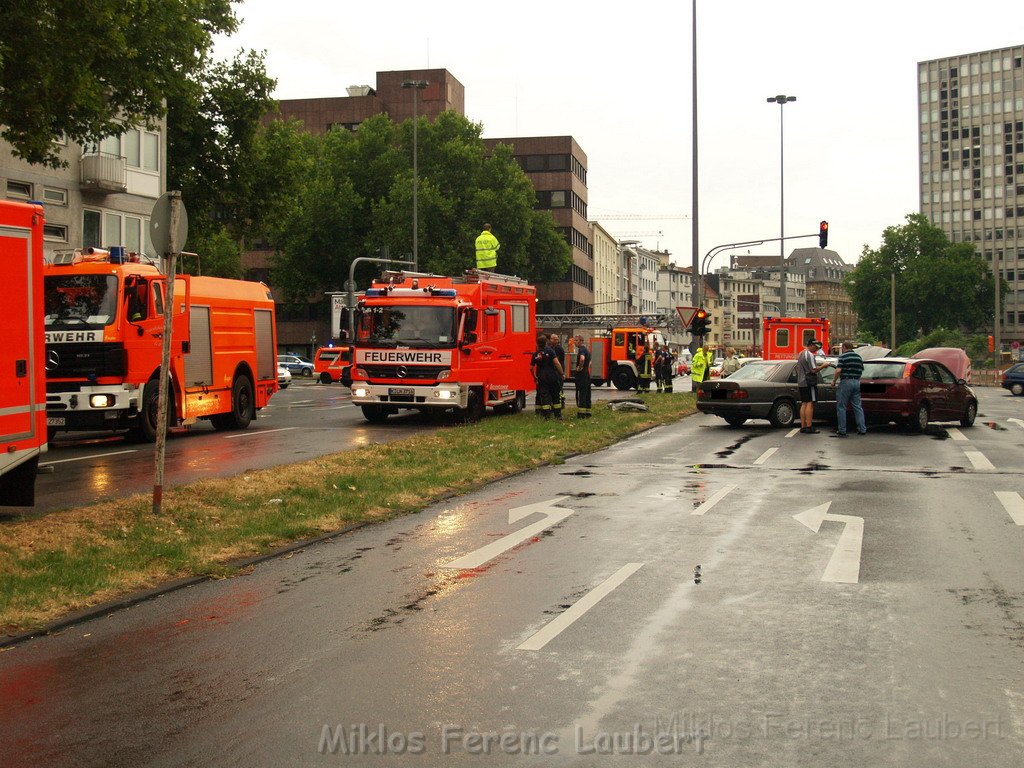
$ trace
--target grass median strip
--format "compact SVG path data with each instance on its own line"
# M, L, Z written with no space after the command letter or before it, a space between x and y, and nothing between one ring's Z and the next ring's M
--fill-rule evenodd
M229 562L268 551L283 544L339 529L351 523L384 519L420 510L441 497L469 491L510 472L556 461L570 453L594 451L652 426L670 423L695 410L691 394L659 395L646 395L650 412L612 411L599 402L590 420L543 421L531 413L488 418L477 424L441 429L389 443L372 445L308 461L165 489L160 517L152 516L150 495L139 495L23 520L0 523L0 634L32 630L60 616L166 580L191 575L229 575Z

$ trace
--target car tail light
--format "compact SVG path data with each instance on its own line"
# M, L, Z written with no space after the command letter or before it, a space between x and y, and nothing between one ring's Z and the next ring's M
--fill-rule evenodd
M736 390L730 390L727 395L727 399L745 399L749 397L748 391L740 389Z
M698 398L706 398L710 397L710 392L701 387L698 391Z
M911 377L916 369L917 365L906 365L902 378L906 379Z

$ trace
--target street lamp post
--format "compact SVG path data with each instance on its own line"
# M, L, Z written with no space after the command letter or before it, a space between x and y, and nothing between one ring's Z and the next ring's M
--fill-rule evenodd
M782 94L767 98L767 103L778 103L780 107L780 301L781 315L786 316L787 312L785 248L784 223L784 135L783 106L787 103L796 101L796 97Z
M428 86L430 82L423 80L405 80L400 87L404 89L413 89L413 127L414 131L413 152L413 254L414 271L418 271L418 92Z

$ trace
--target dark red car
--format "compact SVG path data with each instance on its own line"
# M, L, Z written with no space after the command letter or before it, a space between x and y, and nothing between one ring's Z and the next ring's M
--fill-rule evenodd
M882 358L865 362L860 388L865 415L868 420L883 423L894 422L906 424L918 431L924 431L930 421L959 421L962 427L973 426L977 413L978 402L976 395L963 378L958 378L942 363L936 360L911 358Z

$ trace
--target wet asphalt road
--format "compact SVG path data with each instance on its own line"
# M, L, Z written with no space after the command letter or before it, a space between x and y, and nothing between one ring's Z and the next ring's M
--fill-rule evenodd
M981 391L982 415L973 429L932 428L926 436L879 428L864 438L793 435L758 422L734 430L702 414L593 454L501 482L412 516L363 529L228 580L202 584L0 653L0 766L403 766L539 765L1018 766L1024 742L1024 518L1016 522L995 494L1024 492L1024 433L1021 400L991 389ZM816 533L794 516L827 504L827 513L863 519L862 549L855 559L848 545L855 521L825 518ZM855 563L852 583L824 580L835 563L847 575ZM650 755L622 754L631 741Z
M351 401L349 390L338 384L325 385L297 377L289 387L275 394L248 429L235 432L217 432L206 420L186 429L173 430L167 444L164 485L168 488L205 478L233 476L247 471L297 462L374 443L387 442L439 427L437 420L409 411L400 412L383 425L370 425ZM61 432L51 444L38 476L36 506L30 510L0 506L0 519L42 514L105 499L152 492L154 482L154 445L133 443L121 434L89 434ZM594 388L595 401L628 395L610 387ZM573 403L573 387L566 387L567 402ZM679 379L685 389L689 392L689 382Z

